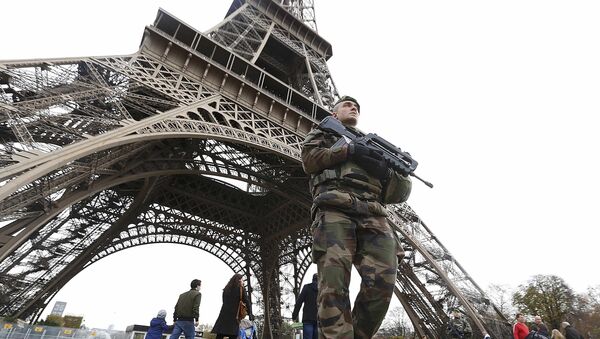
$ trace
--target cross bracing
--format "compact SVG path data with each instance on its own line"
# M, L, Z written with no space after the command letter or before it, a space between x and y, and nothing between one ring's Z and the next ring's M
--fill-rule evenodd
M276 337L282 316L287 316L311 262L310 196L300 162L301 141L314 125L327 114L338 94L325 62L332 56L331 45L317 34L312 1L235 0L223 22L203 34L161 9L153 25L146 27L139 51L130 55L34 60L0 61L0 218L9 223L0 228L0 314L35 318L52 298L72 277L99 260L120 251L148 244L174 243L191 246L215 255L234 271L243 273L266 337ZM407 255L398 267L396 294L419 334L440 337L450 307L461 306L473 321L475 330L503 338L509 325L473 280L407 204L389 207L389 219Z

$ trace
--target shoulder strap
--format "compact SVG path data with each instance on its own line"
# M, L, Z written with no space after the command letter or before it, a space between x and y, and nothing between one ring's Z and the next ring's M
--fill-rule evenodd
M242 293L243 291L242 286L240 283L240 301L242 301Z

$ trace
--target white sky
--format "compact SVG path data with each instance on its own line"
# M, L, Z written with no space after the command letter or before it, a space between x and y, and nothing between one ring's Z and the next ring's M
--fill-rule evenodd
M556 274L578 292L600 284L600 270L594 268L598 260L598 195L600 191L597 121L599 109L600 77L600 3L596 1L394 1L316 0L318 32L334 46L329 68L340 93L357 97L363 109L359 128L379 134L412 154L421 163L416 173L435 184L434 190L416 182L409 203L478 284L484 288L493 283L516 287L535 274ZM222 20L231 2L226 0L178 1L19 1L2 2L0 60L123 54L136 52L145 25L152 24L159 6L203 32ZM128 250L108 257L76 276L54 299L68 302L65 312L85 315L87 326L123 328L132 323L147 324L160 308L167 309L169 321L177 295L186 290L192 277L203 279L202 323L214 323L220 307L220 291L232 273L221 261L197 249L172 245L152 245Z

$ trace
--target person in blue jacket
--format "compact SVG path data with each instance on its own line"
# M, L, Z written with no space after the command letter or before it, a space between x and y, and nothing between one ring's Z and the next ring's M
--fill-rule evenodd
M150 323L150 327L147 332L145 339L161 339L163 334L168 328L167 324L165 319L167 314L165 310L160 310L157 315L157 317L153 318Z

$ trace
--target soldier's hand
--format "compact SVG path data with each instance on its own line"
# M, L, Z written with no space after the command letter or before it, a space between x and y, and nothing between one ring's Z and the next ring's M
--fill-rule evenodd
M381 155L373 152L373 156L369 155L358 156L353 159L355 163L361 167L374 177L381 180L386 178L388 174L388 167L386 162Z
M351 159L373 176L379 179L387 178L388 170L387 162L383 159L383 151L372 149L363 144L352 141L348 147L348 154Z
M354 158L362 156L368 155L371 153L371 149L367 146L361 143L357 143L353 141L349 143L348 148L348 154L349 158Z

